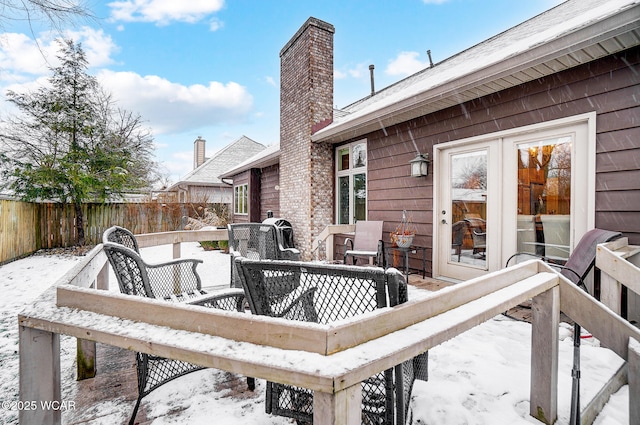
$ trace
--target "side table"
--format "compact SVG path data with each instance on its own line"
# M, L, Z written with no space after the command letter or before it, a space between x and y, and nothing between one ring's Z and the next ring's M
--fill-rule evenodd
M427 247L417 246L413 245L407 248L395 247L385 247L385 262L387 267L393 264L393 259L394 255L389 255L398 252L403 256L403 263L405 278L407 282L410 273L409 264L409 254L417 254L418 251L422 251L422 266L421 270L423 280L426 276L426 253Z

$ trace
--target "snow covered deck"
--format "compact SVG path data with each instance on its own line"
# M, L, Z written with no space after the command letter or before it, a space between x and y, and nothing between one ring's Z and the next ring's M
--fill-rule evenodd
M160 301L141 299L84 288L104 277L105 258L99 246L61 281L57 288L51 288L20 315L20 400L60 401L59 334L188 361L206 366L315 390L314 405L314 424L360 423L360 382L367 377L427 350L533 297L533 318L531 380L530 414L550 424L556 418L558 321L560 308L575 320L585 324L594 335L629 363L630 400L637 399L640 389L640 332L584 293L566 282L541 262L530 262L444 289L417 300L351 321L330 326L286 321L237 313L216 311L194 306L168 305ZM39 408L20 412L21 423L61 424L60 410Z

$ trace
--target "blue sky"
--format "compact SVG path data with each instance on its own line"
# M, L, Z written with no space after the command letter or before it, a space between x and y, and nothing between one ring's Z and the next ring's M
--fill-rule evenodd
M335 104L340 108L368 95L370 91L369 65L374 64L377 91L427 66L429 49L436 63L526 20L558 4L559 0L391 0L385 1L363 0L121 0L110 2L90 0L88 5L98 19L77 21L63 30L64 35L82 43L91 65L90 70L114 96L120 106L140 114L153 132L157 146L156 156L173 183L192 170L194 141L199 135L207 140L207 157L243 135L266 145L277 142L279 137L279 52L310 15L335 26L334 51ZM5 90L33 89L50 75L44 56L54 66L58 47L52 40L61 33L46 31L35 23L32 33L23 23L5 22L0 30L0 114L6 114L8 106L4 99Z

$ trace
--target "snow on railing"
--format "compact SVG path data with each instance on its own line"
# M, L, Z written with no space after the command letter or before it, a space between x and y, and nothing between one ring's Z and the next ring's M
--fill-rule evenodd
M360 424L361 382L370 376L416 356L527 300L532 299L532 333L530 414L545 423L553 423L557 418L558 349L560 310L589 329L591 333L629 363L630 400L640 399L640 331L541 262L530 261L432 293L425 297L366 315L356 320L328 325L304 323L134 297L90 288L104 288L106 258L99 245L82 262L19 315L20 400L61 401L59 334L175 359L314 390L314 421L315 425ZM145 245L201 240L212 240L212 236L198 231L149 235L140 239ZM60 424L61 411L37 409L20 411L20 423ZM639 423L640 417L634 403L630 403L631 423Z

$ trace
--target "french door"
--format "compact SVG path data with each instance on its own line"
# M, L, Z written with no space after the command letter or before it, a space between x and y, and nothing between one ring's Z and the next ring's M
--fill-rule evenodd
M574 245L587 230L593 228L595 212L595 112L546 123L435 146L436 174L434 184L436 195L434 199L434 257L433 276L456 280L467 280L504 267L507 259L515 252L539 253L562 262L567 259Z
M440 261L440 275L457 279L466 280L483 274L497 264L498 224L493 219L499 212L497 206L501 203L498 178L497 174L489 171L499 166L499 145L496 139L468 145L462 145L440 150L438 161L441 179L438 207L434 214L434 225L438 230Z

